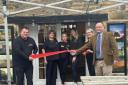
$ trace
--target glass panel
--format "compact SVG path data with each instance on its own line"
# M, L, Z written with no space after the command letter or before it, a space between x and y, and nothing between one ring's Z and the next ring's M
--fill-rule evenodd
M125 62L126 58L126 47L125 49L126 46L125 45L126 41L125 43L126 38L125 40L126 33L124 32L126 32L126 28L124 23L109 23L108 26L108 30L112 32L113 32L115 38L117 42L119 54L118 55L118 60L119 58L118 62L114 63L113 68L113 72L120 73L126 73L125 68L126 70L125 64L126 60Z
M0 82L3 83L7 83L7 64L6 51L5 38L4 26L0 26ZM10 59L10 65L11 69L10 67L11 71L10 69L11 77L12 83L14 78L13 75L13 70L12 66L13 68L12 63L12 54L11 56L12 48L12 43L13 35L14 31L12 26L9 26L9 31L8 29L9 33L9 45Z

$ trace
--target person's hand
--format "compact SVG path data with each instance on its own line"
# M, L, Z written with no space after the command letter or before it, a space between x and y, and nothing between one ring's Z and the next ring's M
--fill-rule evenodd
M77 54L77 50L71 50L70 53L72 56L76 55Z
M87 52L86 51L82 53L84 56L85 56Z
M75 63L76 60L76 56L72 58L72 63Z
M33 61L33 59L30 55L29 57L29 61Z
M93 53L93 51L89 49L85 51L88 53Z

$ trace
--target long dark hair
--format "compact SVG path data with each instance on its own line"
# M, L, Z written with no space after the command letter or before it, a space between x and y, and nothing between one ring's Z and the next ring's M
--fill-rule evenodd
M54 40L56 40L56 32L53 30L49 30L48 33L48 39L49 37L49 36L52 32L54 35Z

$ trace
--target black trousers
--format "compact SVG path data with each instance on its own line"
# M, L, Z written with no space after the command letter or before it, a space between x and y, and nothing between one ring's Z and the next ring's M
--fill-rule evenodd
M73 81L76 82L80 81L79 66L79 58L77 57L75 62L73 63L72 64L72 76L73 74L72 78L73 76Z
M94 54L90 53L86 55L87 63L90 76L95 76L96 75L95 72L95 68L93 64L93 55Z
M33 76L33 66L31 65L27 66L21 67L16 66L18 67L14 67L15 72L16 76L16 85L24 85L24 73L26 75L27 83L27 85L33 85L33 80L32 82Z
M56 85L57 71L57 60L48 60L48 62L46 68L46 85Z
M68 59L66 58L62 58L60 59L59 59L57 64L58 64L60 75L62 85L63 84L64 84L66 77L66 72L68 63Z

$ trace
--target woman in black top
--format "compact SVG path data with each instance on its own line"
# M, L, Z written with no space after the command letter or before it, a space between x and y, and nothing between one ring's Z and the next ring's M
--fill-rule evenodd
M46 85L56 85L57 70L57 62L59 58L59 55L54 55L46 57L46 63L47 61L46 70ZM48 38L44 43L43 50L44 48L43 53L45 51L46 52L50 52L59 51L59 44L55 37L55 33L52 29L51 32L50 30L48 34Z
M69 54L70 56L69 52L64 53L60 54L60 56L58 64L60 72L60 76L62 85L64 85L65 81L66 71L69 59ZM60 50L68 50L70 46L68 41L68 37L66 33L62 33L61 37L62 39L61 43L60 41L59 43L60 47Z
M78 81L80 81L80 73L79 72L81 71L78 71L79 69L80 64L79 66L80 63L79 60L80 62L80 57L83 58L81 56L83 55L80 54L76 56L75 54L75 56L72 54L71 53L72 57L72 71L73 77L74 85L78 85ZM81 46L85 43L84 42L81 36L80 38L77 31L78 30L72 29L71 32L72 39L70 43L70 49L75 50L81 48L79 47L83 47Z
M92 49L89 49L85 51L84 54L85 56L86 54L86 58L89 72L90 76L95 76L95 71L93 63L93 53ZM86 41L87 43L94 34L94 31L91 29L87 29L86 31L87 39Z

